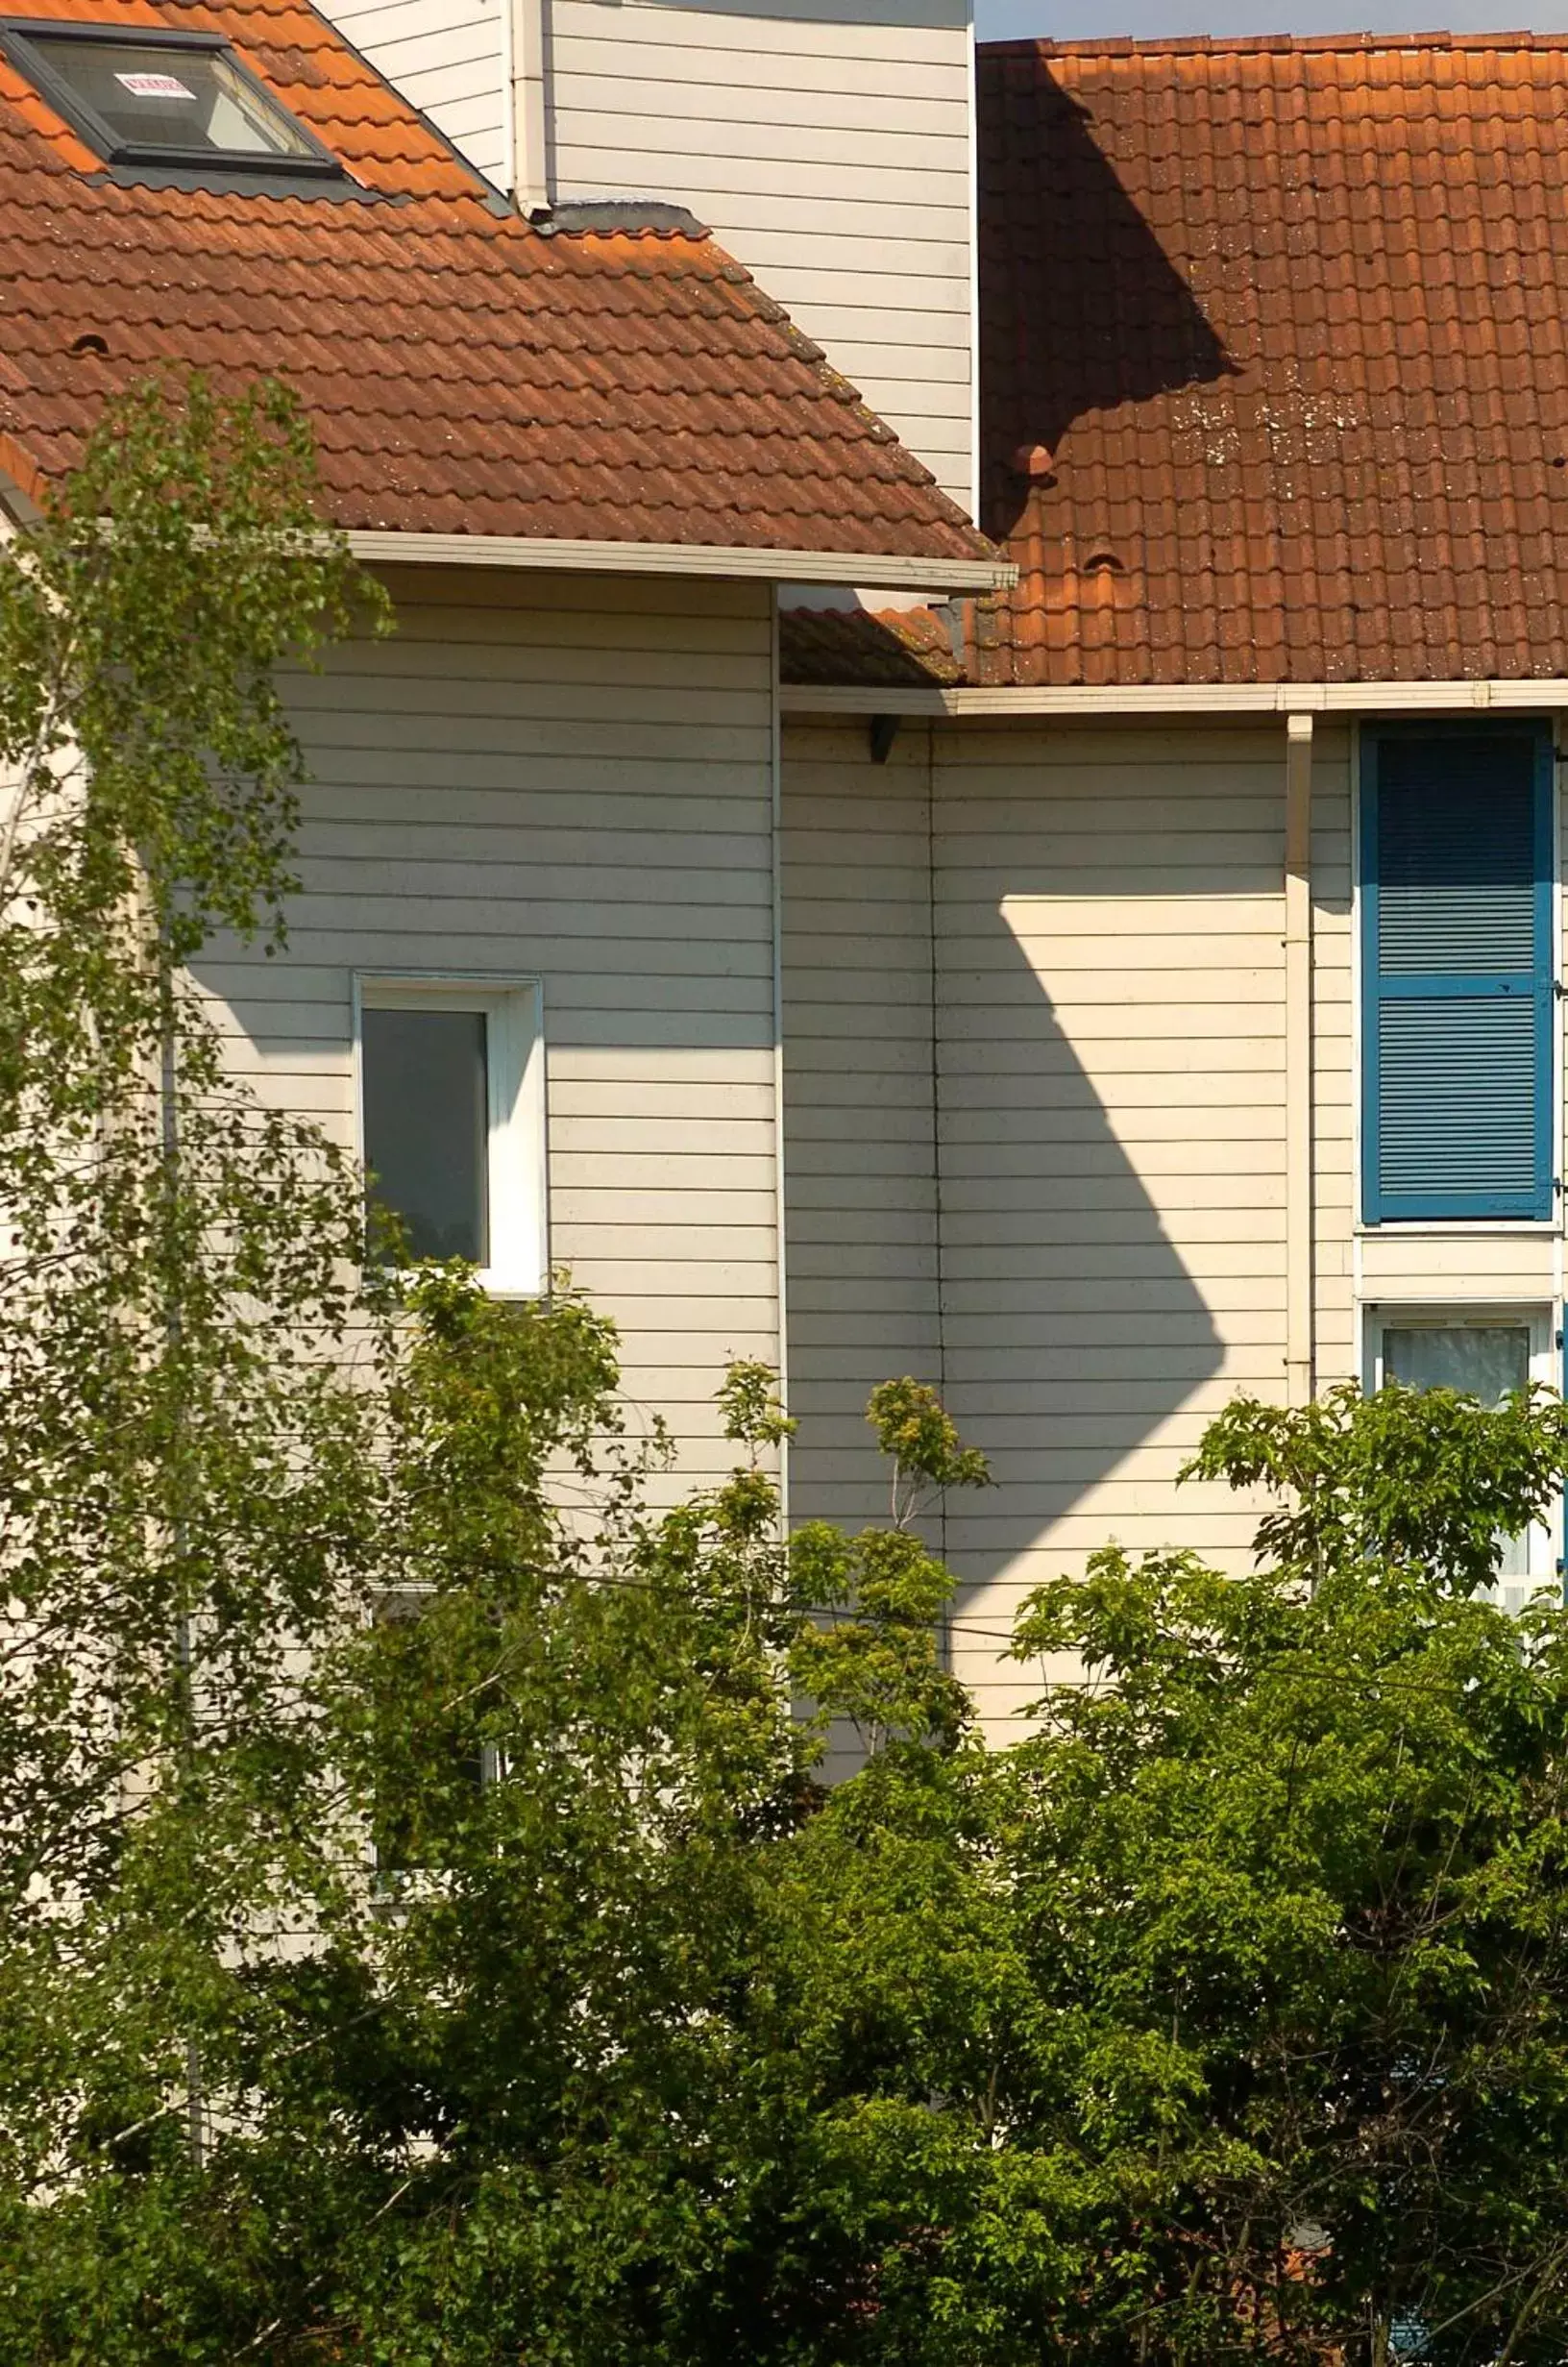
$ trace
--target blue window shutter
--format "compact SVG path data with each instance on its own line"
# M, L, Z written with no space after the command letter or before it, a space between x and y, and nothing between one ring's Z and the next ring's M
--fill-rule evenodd
M1554 1214L1553 750L1545 725L1387 727L1363 738L1361 831L1363 1058L1363 1213L1368 1222L1405 1220L1548 1219Z

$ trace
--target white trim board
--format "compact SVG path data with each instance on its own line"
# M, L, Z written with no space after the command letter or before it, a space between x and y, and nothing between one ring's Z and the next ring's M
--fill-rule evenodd
M816 715L898 715L914 717L1195 717L1473 712L1544 712L1568 708L1568 677L1527 679L1213 685L1197 684L925 689L848 685L784 684L780 701L785 713Z
M1007 561L941 560L892 554L795 551L771 548L605 541L355 530L347 537L352 554L363 563L485 567L519 570L758 580L814 585L830 584L916 591L934 597L943 591L1008 589L1017 582L1017 567Z

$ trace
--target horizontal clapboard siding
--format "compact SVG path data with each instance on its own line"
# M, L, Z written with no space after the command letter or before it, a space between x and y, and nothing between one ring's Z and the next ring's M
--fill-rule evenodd
M509 184L503 20L507 0L320 0L321 12L444 133L479 171L502 187Z
M1553 1212L1552 755L1545 727L1426 727L1368 731L1362 746L1362 861L1364 1211L1369 1220L1550 1218Z
M1224 1566L1246 1566L1259 1505L1176 1482L1205 1422L1240 1387L1278 1399L1285 1384L1284 733L1277 727L1044 727L997 724L905 730L879 771L860 730L793 727L786 744L791 1283L793 1391L813 1413L796 1470L796 1508L872 1520L884 1508L874 1460L854 1430L864 1391L885 1368L940 1372L966 1433L991 1453L997 1488L949 1507L945 1541L966 1585L953 1644L997 1733L1027 1688L997 1655L1020 1592L1114 1537L1132 1549L1187 1545ZM1314 1282L1318 1385L1359 1378L1367 1307L1546 1307L1554 1298L1555 1243L1529 1228L1419 1221L1365 1231L1359 1226L1360 1048L1351 730L1326 722L1313 742L1312 1027ZM1475 907L1441 892L1432 904L1447 959L1476 957ZM1393 975L1425 978L1419 899L1389 925Z
M886 1513L886 1480L864 1419L868 1395L880 1380L907 1373L938 1381L937 1211L933 1106L929 774L923 734L902 733L887 766L869 763L864 729L791 727L784 739L784 936L787 1231L791 1407L800 1425L791 1452L792 1508L798 1516L839 1517L859 1526Z
M1131 1550L1190 1544L1219 1563L1243 1561L1257 1514L1222 1491L1175 1486L1206 1422L1239 1387L1279 1395L1285 1348L1285 1021L1281 901L1284 748L1278 731L1144 732L1092 727L938 732L939 840L936 937L941 1020L939 1088L944 1340L949 1402L965 1432L992 1455L997 1488L949 1508L948 1546L967 1582L959 1621L1006 1630L1024 1592L1115 1537ZM996 1723L1029 1691L987 1639L957 1638L958 1664Z
M771 629L765 590L545 579L514 585L410 576L394 640L352 649L289 688L311 770L288 955L267 964L230 948L207 967L240 1067L274 1099L307 1112L352 1142L351 977L355 969L543 976L547 1039L551 1252L622 1325L627 1386L640 1408L669 1415L682 1449L680 1480L711 1479L728 1467L711 1401L729 1355L778 1359L772 881Z
M1497 1233L1472 1227L1438 1235L1419 1227L1398 1227L1370 1233L1361 1244L1360 1263L1363 1295L1367 1304L1412 1304L1428 1308L1464 1303L1532 1308L1551 1302L1555 1294L1555 1245L1550 1235L1520 1230Z
M798 0L681 6L664 0L551 0L551 82L556 192L564 197L656 195L691 206L966 506L972 505L970 72L966 0L922 0L841 12Z
M792 1401L810 1415L792 1468L795 1511L873 1520L884 1512L883 1483L854 1426L868 1386L890 1370L940 1376L964 1433L991 1456L996 1488L948 1504L945 1543L964 1583L953 1652L998 1733L1024 1691L999 1642L1025 1590L1115 1537L1132 1548L1187 1544L1231 1566L1244 1564L1258 1508L1216 1490L1177 1490L1176 1477L1207 1420L1239 1386L1278 1396L1285 1373L1285 1123L1282 901L1284 741L1279 731L966 726L903 731L886 767L871 764L864 732L792 728L785 750L787 1113ZM1344 801L1344 742L1324 767Z

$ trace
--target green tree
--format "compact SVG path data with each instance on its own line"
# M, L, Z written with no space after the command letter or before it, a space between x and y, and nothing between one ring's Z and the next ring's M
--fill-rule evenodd
M988 1749L943 1648L953 1589L924 1517L943 1492L987 1478L929 1389L890 1381L870 1409L891 1473L888 1521L857 1537L816 1522L783 1541L773 1459L790 1427L762 1368L737 1368L722 1400L736 1465L723 1486L668 1505L662 1442L627 1443L611 1326L563 1286L541 1306L493 1304L458 1267L392 1277L395 1244L365 1263L362 1181L312 1128L268 1113L235 1079L189 966L223 932L281 945L301 766L277 677L383 612L316 520L308 440L281 394L221 403L200 384L123 405L55 510L0 560L0 747L12 793L0 837L0 2362L140 2367L353 2360L422 2367L1186 2367L1230 2360L1559 2367L1568 2350L1567 1622L1555 1606L1508 1620L1484 1597L1503 1539L1544 1512L1568 1464L1558 1402L1339 1393L1302 1412L1238 1402L1208 1434L1196 1469L1272 1495L1250 1577L1109 1550L1026 1604L1012 1650L1040 1685L1022 1738ZM850 1737L855 1770L830 1781L829 1739Z
M1542 1394L1490 1412L1450 1393L1344 1390L1302 1412L1240 1401L1209 1431L1196 1469L1276 1492L1255 1576L1224 1579L1185 1557L1097 1556L1087 1582L1041 1589L1019 1624L1018 1656L1074 1654L1083 1676L1045 1689L1035 1737L1012 1753L1004 1857L1028 1948L1041 2040L1015 2142L1050 2144L1070 2130L1082 2151L1083 2275L1059 2327L1066 2356L1179 2361L1267 2357L1381 2362L1406 2352L1441 2362L1562 2361L1568 2340L1568 1873L1562 1816L1568 1744L1568 1622L1556 1599L1515 1621L1482 1598L1505 1536L1542 1513L1562 1478L1568 1436L1562 1405Z
M0 2281L27 2282L37 2306L35 2354L86 2356L144 2280L138 2214L178 2243L183 2194L200 2185L239 2046L259 2042L248 1964L330 1911L341 1880L323 1718L303 1677L308 1644L340 1618L377 1500L363 1400L348 1382L343 1351L373 1313L356 1290L363 1226L357 1179L314 1131L263 1109L227 1075L218 1025L186 967L218 929L281 945L301 761L276 678L382 605L316 518L311 447L291 404L274 388L226 403L198 381L182 389L142 388L107 416L61 498L8 544L0 569ZM106 2213L111 2238L83 2287L63 2225ZM180 2355L182 2304L171 2303L162 2355Z

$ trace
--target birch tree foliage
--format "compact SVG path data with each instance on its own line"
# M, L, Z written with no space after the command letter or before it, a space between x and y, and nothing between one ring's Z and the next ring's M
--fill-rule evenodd
M297 1683L300 1651L331 1616L371 1506L364 1410L340 1360L356 1306L363 1219L351 1167L311 1130L266 1110L226 1074L217 1022L190 985L187 962L218 933L281 947L302 761L277 682L350 629L377 629L382 603L317 521L310 443L289 399L268 386L228 402L198 382L137 390L108 413L65 488L0 554L0 2188L12 2199L70 2188L83 2171L200 2156L208 2086L226 2076L218 2039L251 1949L318 1898L322 1870L318 1723Z

